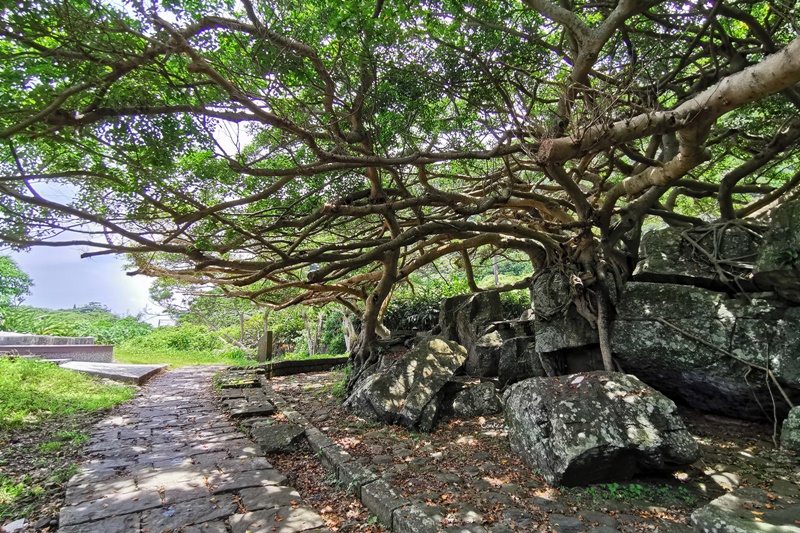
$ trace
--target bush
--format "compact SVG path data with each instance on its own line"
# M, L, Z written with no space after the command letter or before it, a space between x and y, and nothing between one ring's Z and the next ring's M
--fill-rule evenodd
M159 350L198 351L211 351L226 347L222 340L216 335L203 326L190 324L184 324L179 326L170 326L160 327L154 330L148 335L135 338L128 341L127 346L133 348Z
M97 344L117 344L129 339L147 335L153 330L152 326L142 322L134 317L119 318L107 310L87 307L71 310L62 310L56 311L33 307L22 306L18 307L5 307L0 312L3 318L3 330L41 335L77 337L94 337Z

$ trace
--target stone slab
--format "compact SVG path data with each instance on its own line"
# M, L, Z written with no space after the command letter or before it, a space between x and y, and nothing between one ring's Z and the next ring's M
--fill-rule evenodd
M69 526L61 526L58 530L59 533L85 533L88 531L94 531L106 533L130 533L140 531L141 524L140 515L137 513L117 516L96 521L89 524L81 524Z
M61 527L85 523L122 515L135 513L159 507L162 505L161 497L156 490L115 494L101 499L80 503L72 506L68 506L61 509L59 523Z
M720 497L692 513L691 518L695 527L704 533L751 533L758 532L781 533L800 533L800 524L796 523L800 515L800 502L770 492L773 497L769 498L766 491L750 487L744 487Z
M143 528L151 532L176 531L185 526L223 519L235 513L238 508L232 495L223 495L219 496L201 498L183 502L148 511L142 514L142 522Z
M411 506L411 501L401 495L403 494L386 480L381 479L365 485L361 488L361 501L371 512L377 516L379 521L389 529L393 528L393 512L398 509L404 506Z
M132 365L111 363L76 361L75 360L62 364L61 367L99 377L141 385L154 376L166 368L168 364L150 365Z
M244 514L238 514L230 517L230 524L233 533L295 533L321 527L325 524L318 514L309 508L301 506L292 506L273 509L262 510Z

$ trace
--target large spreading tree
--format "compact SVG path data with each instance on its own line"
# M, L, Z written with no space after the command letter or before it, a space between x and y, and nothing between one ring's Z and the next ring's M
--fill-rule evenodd
M448 0L379 0L375 6L354 0L231 0L105 3L95 0L22 0L0 11L0 240L17 247L90 245L96 254L132 254L137 273L220 287L225 293L275 307L336 301L362 316L361 336L352 362L364 369L377 359L373 344L390 291L417 270L447 255L460 253L469 273L470 257L516 250L527 253L535 267L565 267L594 299L601 339L608 321L610 277L626 278L636 257L641 226L648 216L673 224L695 224L700 214L729 220L754 219L777 201L797 193L800 176L800 45L797 6L788 0L663 1L483 0L467 3Z

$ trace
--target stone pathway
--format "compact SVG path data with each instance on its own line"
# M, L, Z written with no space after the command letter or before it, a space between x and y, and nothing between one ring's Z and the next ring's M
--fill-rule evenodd
M303 505L299 493L283 485L286 478L272 468L254 443L240 433L222 413L214 402L211 380L218 367L185 367L163 373L149 382L135 399L96 427L86 450L91 458L83 463L81 473L70 481L59 521L59 533L160 533L164 532L249 533L291 533L305 531L326 531L319 514Z

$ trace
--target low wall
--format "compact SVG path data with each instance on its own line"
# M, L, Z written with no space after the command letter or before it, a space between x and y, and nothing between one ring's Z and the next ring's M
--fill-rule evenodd
M41 357L45 359L67 359L75 361L111 363L113 360L113 346L109 345L68 344L60 345L0 345L0 354L24 356L34 356Z
M92 337L65 337L41 335L15 334L9 334L5 332L0 332L0 348L23 345L82 345L93 345L96 340Z
M269 362L259 365L258 368L263 368L267 378L304 373L328 371L335 367L345 365L349 359L348 355L340 357L335 357L314 359L281 361Z

